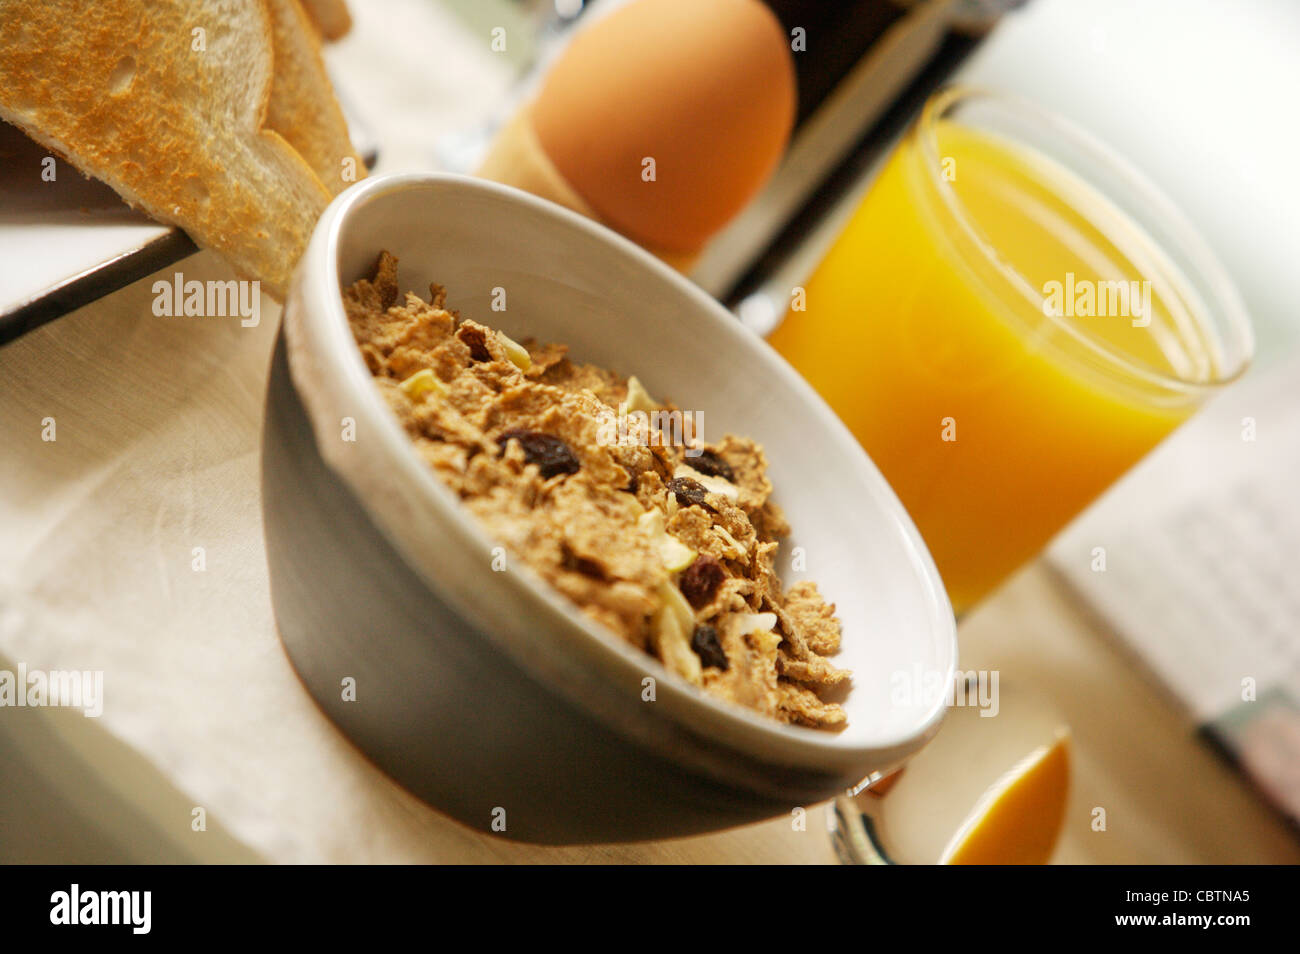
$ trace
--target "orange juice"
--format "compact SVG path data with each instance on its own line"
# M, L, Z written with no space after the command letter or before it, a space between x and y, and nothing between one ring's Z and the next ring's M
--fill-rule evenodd
M887 478L919 527L960 614L1039 550L1053 534L1183 420L1232 369L1201 311L1203 300L1141 227L1082 179L1040 154L1001 136L943 118L923 119L899 146L796 302L770 340L840 414Z
M1064 823L1070 782L1070 747L1068 734L1061 734L1051 743L1032 752L1014 766L990 788L946 849L941 862L952 865L1043 865L1049 862Z

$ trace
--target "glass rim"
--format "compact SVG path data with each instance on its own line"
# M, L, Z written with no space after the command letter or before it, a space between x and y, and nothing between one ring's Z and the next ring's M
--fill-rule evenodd
M986 263L1005 279L1042 314L1110 368L1174 392L1197 394L1217 391L1241 377L1249 367L1254 353L1254 334L1245 304L1225 267L1190 220L1165 193L1131 163L1082 127L1021 96L961 83L942 86L925 103L913 129L929 185L936 190L944 206ZM1204 313L1196 315L1222 350L1224 367L1206 380L1194 380L1141 362L1044 306L1047 300L1013 265L1003 259L975 223L975 219L944 174L935 125L953 107L971 101L987 101L1008 110L1066 141L1090 162L1096 162L1138 197L1145 213L1151 214L1167 235L1176 236L1176 248L1170 249L1165 238L1157 239L1098 186L1088 185L1138 226L1165 256L1173 251L1192 265L1204 288ZM1053 162L1041 149L1011 136L1016 145ZM1195 287L1186 267L1170 260L1180 279ZM950 120L978 131L980 125Z

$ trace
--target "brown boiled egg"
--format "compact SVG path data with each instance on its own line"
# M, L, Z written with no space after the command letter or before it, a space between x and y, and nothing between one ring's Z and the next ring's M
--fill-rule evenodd
M753 197L777 165L788 142L796 110L795 74L788 37L772 12L759 0L631 0L578 32L550 70L529 112L537 141L557 173L602 221L645 245L671 252L696 252Z

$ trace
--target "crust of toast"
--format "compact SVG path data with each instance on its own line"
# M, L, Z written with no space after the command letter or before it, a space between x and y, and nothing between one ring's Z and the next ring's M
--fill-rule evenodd
M182 227L199 245L219 252L243 277L260 280L267 291L282 299L294 266L331 195L307 162L278 131L264 127L274 68L272 21L262 3L231 4L215 0L126 0L110 3L86 3L82 0L0 0L0 117L21 127L35 140L62 155L84 173L104 181L132 205L163 221ZM40 188L39 168L32 169L33 188Z
M265 0L271 21L273 42L274 74L266 115L266 127L279 133L307 161L332 197L365 175L367 167L352 147L346 124L321 57L320 45L311 21L298 0Z
M322 39L328 42L336 41L349 32L352 22L345 0L302 0L303 7Z

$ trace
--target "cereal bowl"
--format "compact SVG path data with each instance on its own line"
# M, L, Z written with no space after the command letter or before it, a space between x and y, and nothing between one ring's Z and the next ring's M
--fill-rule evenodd
M950 682L956 657L954 617L932 562L910 520L868 457L815 393L775 353L690 282L625 239L562 208L507 187L449 174L402 174L366 179L337 198L322 217L292 283L268 387L262 470L264 524L274 612L284 646L303 683L326 714L380 769L438 809L481 832L536 842L573 843L664 838L724 828L809 807L906 758L934 735L943 713L943 695L926 689ZM567 342L574 357L638 377L651 390L701 414L707 434L744 433L765 445L775 495L793 530L779 550L778 568L784 580L815 579L843 622L843 645L833 661L855 673L842 698L849 724L839 733L788 725L710 697L586 616L521 562L494 559L501 551L421 457L376 388L348 327L340 291L370 271L381 248L401 259L403 289L445 285L450 306L515 338Z

